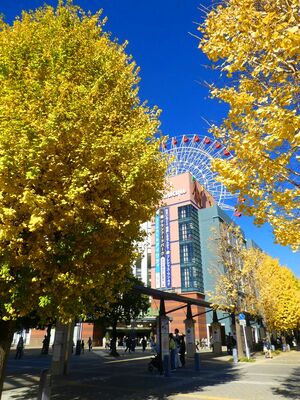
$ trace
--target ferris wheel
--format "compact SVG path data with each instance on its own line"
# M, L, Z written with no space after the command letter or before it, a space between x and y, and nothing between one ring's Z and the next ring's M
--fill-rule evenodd
M181 135L183 136L169 138L162 143L162 151L169 154L171 159L170 164L167 170L167 176L172 177L183 173L190 172L192 176L196 178L214 198L216 202L223 210L233 210L236 217L242 216L235 207L227 203L228 200L237 198L238 194L232 194L228 192L224 185L216 180L217 175L212 169L212 160L216 158L223 158L232 159L233 155L218 141L207 136L191 135Z

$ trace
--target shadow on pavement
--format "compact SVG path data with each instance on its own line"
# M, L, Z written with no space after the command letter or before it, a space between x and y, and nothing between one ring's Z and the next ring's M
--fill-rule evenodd
M286 399L300 399L300 367L296 368L291 376L283 382L281 382L281 384L280 388L275 388L271 390L274 394L283 396Z
M18 360L15 359L15 349L12 349L9 357L5 380L4 389L2 395L2 400L10 400L14 399L23 400L29 400L33 399L36 400L37 396L41 370L49 367L51 360L51 354L47 355L41 355L41 349L26 349L22 358Z
M22 390L21 390L16 393L9 393L9 397L5 397L6 394L4 390L3 395L3 400L9 399L10 400L33 400L37 399L38 391L38 386L33 386L31 387L27 387Z
M80 375L73 373L63 380L57 379L54 382L51 399L60 400L76 400L74 399L86 400L164 400L181 393L201 392L203 387L218 385L234 380L238 378L239 372L233 368L233 364L209 360L202 363L200 371L195 371L193 367L193 362L189 361L188 365L184 368L179 369L167 377L162 376L157 372L151 374L147 369L149 360L135 361L134 365L126 365L126 362L116 362L113 367L107 363L108 369L102 367L97 374L93 371L88 375L84 374Z
M152 353L123 355L117 359L111 357L103 351L95 351L79 357L73 355L71 363L71 371L68 376L52 378L52 400L159 400L171 400L173 396L182 393L201 392L206 387L222 384L239 378L239 371L233 368L233 364L223 360L214 358L212 354L202 355L200 366L200 371L195 371L193 360L187 360L186 368L181 368L172 373L170 377L164 377L155 370L152 374L148 370L148 365ZM45 366L46 362L40 358L32 355L31 359L17 364L11 361L10 366L11 373L6 378L6 385L8 390L4 392L3 400L35 400L37 397L39 376L36 372L38 367ZM28 363L32 366L35 373L27 376ZM12 373L15 368L17 373Z

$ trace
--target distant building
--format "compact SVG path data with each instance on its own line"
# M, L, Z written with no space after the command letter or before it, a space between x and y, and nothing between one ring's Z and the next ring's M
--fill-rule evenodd
M163 204L157 211L155 216L152 220L151 257L151 287L161 290L176 293L197 299L207 299L207 293L214 290L216 278L211 270L218 260L211 242L214 230L219 231L222 223L233 223L232 219L217 205L213 197L206 191L204 187L187 172L170 178L169 181L171 189L164 197ZM195 316L195 335L197 339L204 337L210 337L210 326L212 322L212 312ZM184 324L185 314L182 309L169 314L171 318L171 331L177 328L184 333ZM231 320L226 313L218 312L218 318L221 319L223 340L226 334L231 330ZM179 306L173 302L166 302L167 311ZM157 312L159 302L153 300L152 304L153 312ZM193 306L193 315L200 313L197 307ZM254 246L253 241L248 241L248 246Z

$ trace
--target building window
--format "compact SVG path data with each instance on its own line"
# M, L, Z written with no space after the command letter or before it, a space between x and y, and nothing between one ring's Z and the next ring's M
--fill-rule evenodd
M185 222L183 225L182 223L180 227L179 227L181 235L181 238L179 239L183 240L187 240L187 225Z
M179 219L183 219L186 218L186 207L181 207L178 209Z
M183 245L182 248L182 259L183 263L185 263L189 262L189 249L187 245Z
M183 272L184 272L183 281L184 281L183 284L184 282L184 287L190 287L190 276L189 269L187 268L185 268Z
M194 224L185 222L183 223L179 223L179 240L181 241L192 240L193 235L192 234L193 229L193 225Z
M184 264L193 262L193 247L192 243L189 243L185 244L181 244L180 247L180 261Z
M178 218L179 220L192 217L191 216L192 211L192 207L191 205L187 205L178 208Z

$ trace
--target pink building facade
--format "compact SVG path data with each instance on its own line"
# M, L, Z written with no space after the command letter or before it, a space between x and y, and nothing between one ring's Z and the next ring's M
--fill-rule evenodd
M188 230L184 225L181 233L184 237L180 237L180 211L184 212L184 206L192 205L195 210L210 207L215 204L214 199L204 188L200 183L193 179L190 173L185 173L169 179L169 189L164 198L162 206L157 212L155 217L152 221L151 260L151 287L156 289L167 290L178 293L184 292L182 282L183 275L181 269L182 263L180 259L180 242L186 240L192 240L193 232Z
M165 196L161 205L152 221L151 250L151 287L188 296L197 299L204 299L203 275L202 270L198 211L215 205L215 201L202 185L193 178L189 172L169 178L169 190ZM184 333L184 316L180 310L172 314L171 330L177 328ZM206 335L206 328L205 315L196 318L195 332L197 339ZM166 301L166 311L179 306ZM199 307L194 307L193 314L199 313Z

